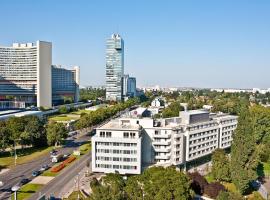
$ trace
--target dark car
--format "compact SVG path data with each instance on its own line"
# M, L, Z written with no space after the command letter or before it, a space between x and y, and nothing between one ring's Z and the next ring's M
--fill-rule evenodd
M39 176L40 175L40 171L35 170L35 171L32 172L32 176L35 177Z
M23 178L20 182L22 185L26 184L31 181L27 178Z
M53 149L50 153L52 155L57 155L57 150Z

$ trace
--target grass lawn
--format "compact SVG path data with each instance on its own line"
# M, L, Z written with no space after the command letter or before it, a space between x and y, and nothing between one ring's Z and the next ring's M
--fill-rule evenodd
M17 164L21 164L26 163L33 160L50 152L53 148L54 147L49 147L37 148L32 147L28 148L22 149L17 149ZM7 152L0 154L0 166L3 166L7 168L14 166L14 157L13 155L11 156L10 152Z
M31 183L27 184L21 187L22 188L18 191L17 195L17 199L19 200L23 200L28 198L42 187L44 185L34 184L29 184ZM14 199L14 195L12 195L12 199Z
M79 115L83 114L81 113L86 113L88 114L93 111L87 110L77 110L79 111L75 111L70 114Z
M69 197L64 199L65 200L77 200L78 198L77 199L78 195L78 192L76 191L77 192L72 192ZM81 193L79 193L80 197L81 200L84 200L85 199Z
M68 121L80 119L78 118L81 116L77 115L69 115L63 114L65 115L57 115L49 118L49 120L54 121Z
M91 150L91 143L85 143L87 144L82 144L84 145L80 146L80 151L81 155L83 155L87 153Z
M54 173L56 172L51 172L51 168L47 170L42 173L42 176L45 176L56 177L61 171ZM59 165L59 164L60 163L56 164Z

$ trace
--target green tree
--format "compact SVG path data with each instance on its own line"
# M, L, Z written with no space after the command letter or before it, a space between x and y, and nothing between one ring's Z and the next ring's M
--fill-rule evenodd
M11 143L10 138L11 140L11 134L7 127L6 128L6 123L4 121L0 121L0 149L1 151L5 151L5 150Z
M214 151L212 155L212 174L215 180L220 181L227 181L227 182L231 180L230 171L230 165L229 160L225 153L225 151L221 149L218 149Z
M60 106L59 109L59 113L61 114L65 114L69 112L69 109L65 106Z
M52 123L49 123L46 130L47 134L47 141L49 146L53 145L57 146L58 143L59 145L62 140L67 137L67 131L64 124L62 123L50 122Z
M258 151L256 147L256 137L254 134L254 121L250 112L248 109L242 111L238 120L238 125L235 133L233 136L233 141L231 149L231 175L233 183L234 183L241 194L245 193L248 188L251 181L257 178L256 169L258 165L259 155Z
M45 146L47 145L46 130L45 132L44 122L37 117L35 116L27 116L25 119L26 123L25 124L25 133L29 135L30 143L34 146L38 147Z

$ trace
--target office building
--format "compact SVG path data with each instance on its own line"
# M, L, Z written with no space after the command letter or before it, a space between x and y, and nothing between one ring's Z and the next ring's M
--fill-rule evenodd
M49 42L37 41L36 44L30 43L23 44L15 43L10 47L6 47L0 46L0 101L9 102L1 105L13 105L20 105L12 102L23 102L19 104L22 105L29 106L33 105L39 107L45 107L49 108L56 104L59 100L61 95L67 95L74 94L74 101L78 100L79 72L78 68L74 72L62 69L56 69L52 64L52 44ZM54 98L56 101L54 104Z
M52 68L52 101L54 105L63 104L65 98L69 98L74 102L78 102L79 100L79 93L80 73L80 69L77 65L72 69L68 69L53 65Z
M122 79L123 96L124 97L135 97L136 95L136 79L135 77L131 77L127 74L128 75L124 75Z
M211 114L207 111L203 110L193 110L189 111L184 111L180 112L179 117L159 119L148 118L143 116L138 117L137 112L133 112L128 116L117 119L97 129L97 133L92 140L92 158L96 161L99 154L95 153L102 150L106 159L111 160L116 154L105 153L108 152L114 152L114 143L125 143L124 135L128 132L125 128L134 126L141 127L141 146L137 146L137 153L141 152L141 155L136 155L137 159L141 157L141 165L140 169L142 169L146 166L156 165L167 166L173 165L180 166L186 166L186 164L211 154L217 148L225 149L231 146L233 132L236 128L237 124L237 116L235 116L224 114ZM95 162L92 162L92 171L103 172L107 173L115 171L112 164L111 166L108 161L106 168L102 167ZM111 133L111 137L107 139L109 143L103 146L98 146L99 142L103 142L104 138L101 136L101 132L107 132ZM131 171L118 171L121 173L131 174L135 172L130 170ZM120 125L114 128L110 126L111 123ZM114 165L120 165L117 161ZM121 152L119 156L124 156ZM106 127L106 131L104 131L104 127Z
M124 42L120 35L116 34L113 34L106 42L106 99L108 100L117 101L121 101L122 99L122 78L124 74Z

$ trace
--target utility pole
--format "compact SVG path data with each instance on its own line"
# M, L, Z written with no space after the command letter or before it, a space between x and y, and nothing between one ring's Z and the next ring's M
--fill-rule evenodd
M77 185L78 189L77 187L78 191L78 194L77 199L80 200L80 194L79 181L79 177L80 173L78 173L77 178Z
M14 138L14 165L16 166L17 155L16 152L16 140Z

